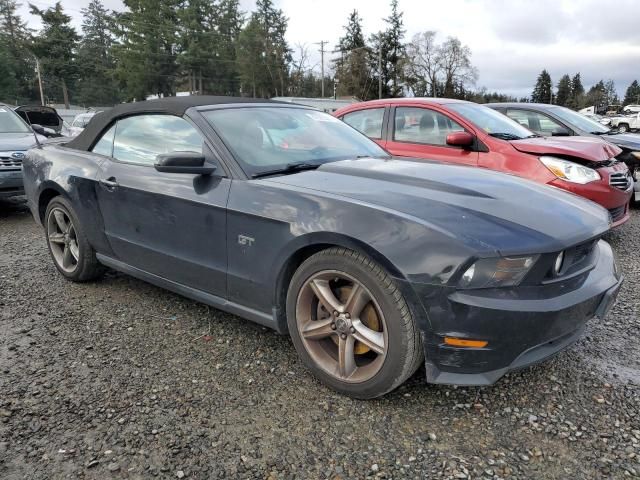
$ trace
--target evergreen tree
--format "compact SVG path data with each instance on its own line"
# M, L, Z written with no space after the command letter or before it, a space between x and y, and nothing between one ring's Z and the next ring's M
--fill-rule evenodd
M213 62L214 70L212 83L209 87L210 93L225 95L235 95L239 94L240 84L239 74L237 64L236 47L244 20L244 16L239 7L239 0L221 0L218 5L217 30L218 41L216 42L217 48Z
M242 93L247 94L255 98L259 96L265 97L264 88L265 88L264 79L264 69L262 65L263 44L261 40L261 28L258 20L253 16L240 33L237 45L237 53L239 73L243 88Z
M604 81L600 79L600 81L593 85L585 95L585 101L587 106L594 106L597 112L602 112L606 111L608 104L608 98L606 89Z
M208 0L191 0L178 11L180 35L179 40L181 50L178 60L188 79L188 84L185 88L192 93L203 94L205 89L204 84L204 79L209 77L209 72L215 70L209 61L217 49L217 36L214 29L217 22L217 10L215 4Z
M620 104L620 102L614 81L610 78L605 84L605 88L606 100L607 106L611 105L611 106Z
M118 34L119 44L113 47L117 65L117 77L125 89L127 97L142 100L149 94L167 96L175 94L175 88L179 67L177 62L178 44L179 40L176 25L178 25L178 8L183 0L164 0L160 2L153 0L123 0L128 10L117 16Z
M54 6L43 11L30 3L31 13L40 17L43 27L35 39L33 47L35 54L39 57L43 75L48 81L61 88L63 102L66 108L70 106L69 93L69 88L73 88L74 81L77 73L74 53L77 46L78 36L75 30L71 25L71 17L65 14L59 0Z
M358 12L354 10L349 17L344 36L339 39L338 46L339 57L334 62L334 67L338 83L338 94L352 96L362 99L377 97L377 92L373 95L375 81L371 77L370 73L372 60L364 39L361 22Z
M581 80L581 74L578 72L573 78L571 84L572 92L572 96L577 97L578 97L585 94L585 90Z
M565 73L561 78L557 85L556 103L557 105L566 106L569 102L571 95L572 91L571 79L569 75Z
M77 54L77 62L80 73L80 77L77 90L78 102L85 105L100 106L105 106L117 103L119 99L118 90L114 80L115 63L112 53L114 41L112 34L114 27L114 16L104 6L101 0L91 0L88 6L82 10L83 17L82 30L83 34Z
M640 85L637 80L634 80L629 86L626 91L624 99L623 105L636 104L640 104Z
M574 75L571 81L571 92L568 100L566 106L576 110L584 107L585 99L584 100L585 90L581 80L581 76L579 72Z
M15 11L22 5L13 0L0 0L0 99L17 103L27 100L35 94L35 59L30 51L31 45L31 32Z
M253 96L268 97L283 95L287 91L289 66L292 60L291 51L286 41L285 36L288 21L281 9L276 9L271 0L256 0L256 10L252 14L249 22L240 35L238 43L238 63L242 80L249 88Z
M381 44L382 70L378 75L382 75L384 87L390 82L388 96L395 97L402 96L402 89L399 83L402 68L401 61L405 55L405 46L402 40L406 31L403 28L403 13L398 11L398 0L391 0L391 13L389 17L383 20L387 23L387 28L378 42Z
M538 77L531 97L533 103L552 103L552 82L551 78L549 74L546 70L543 70Z
M257 0L255 16L259 22L262 30L262 38L264 46L264 50L263 63L271 79L271 90L274 95L284 95L285 91L285 85L287 81L289 66L292 60L291 51L285 39L285 37L288 21L282 10L275 8L272 0Z

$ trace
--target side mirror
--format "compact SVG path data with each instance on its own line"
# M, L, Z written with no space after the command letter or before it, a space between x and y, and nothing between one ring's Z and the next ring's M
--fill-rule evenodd
M571 134L571 132L567 129L563 127L559 127L555 129L554 129L551 134L553 136L570 136Z
M205 164L205 157L201 153L193 152L172 152L167 154L161 154L156 157L155 169L160 172L167 173L180 173L204 175L211 175L216 169L215 165Z
M475 138L472 134L462 131L464 132L456 132L448 134L446 138L446 144L450 146L463 147L467 147L471 146L474 142Z

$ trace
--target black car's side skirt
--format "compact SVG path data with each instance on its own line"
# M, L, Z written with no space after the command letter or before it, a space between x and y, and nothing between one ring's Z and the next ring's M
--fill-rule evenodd
M278 331L278 324L274 316L254 309L249 308L214 295L180 284L151 273L144 271L120 261L98 253L96 256L99 262L106 266L157 286L208 305L223 311L233 314Z

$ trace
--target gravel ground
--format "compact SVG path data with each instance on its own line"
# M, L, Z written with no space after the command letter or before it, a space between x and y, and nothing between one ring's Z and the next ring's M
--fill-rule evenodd
M104 478L265 478L269 479L426 478L623 478L640 476L640 368L639 343L640 217L637 210L630 224L609 236L628 276L616 306L605 321L593 320L584 339L550 362L507 376L492 388L460 388L424 385L422 370L404 386L380 400L366 402L352 400L329 391L312 378L301 365L288 338L118 273L110 273L99 282L79 285L67 282L57 273L47 253L42 231L37 227L21 202L0 203L0 479Z

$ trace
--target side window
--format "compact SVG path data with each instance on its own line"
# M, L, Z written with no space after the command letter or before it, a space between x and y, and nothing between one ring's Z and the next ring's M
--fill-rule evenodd
M139 115L126 118L118 121L113 148L113 157L123 162L145 165L154 165L157 155L178 151L185 151L203 153L203 139L199 132L188 122L182 118L170 115Z
M438 112L426 108L408 107L397 107L395 111L395 119L394 140L400 142L405 142L446 146L446 138L448 134L456 132L464 131L464 128L450 118Z
M541 113L527 110L507 109L507 116L518 122L523 126L531 130L548 136L552 135L556 131L564 129L562 125L549 117Z
M382 138L382 130L384 114L384 108L373 108L349 113L343 116L343 121L358 130L362 133L371 138L380 139Z
M114 136L116 125L114 124L105 132L97 143L92 147L91 151L98 154L111 157L112 155Z

